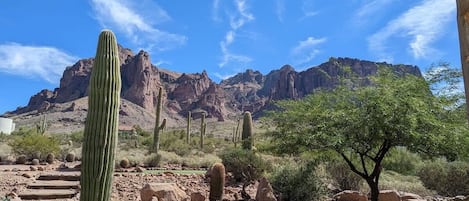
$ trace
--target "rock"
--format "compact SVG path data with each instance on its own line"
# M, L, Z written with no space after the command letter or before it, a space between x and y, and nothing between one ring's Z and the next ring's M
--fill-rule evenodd
M381 190L378 197L378 200L383 201L400 201L401 199L398 192L394 190Z
M348 190L346 190L334 195L333 198L337 201L368 201L368 197L367 196L360 193L360 192Z
M45 167L40 166L36 168L38 169L36 170L41 171L45 171Z
M135 169L136 172L140 172L141 173L145 171L145 168L139 166L138 165Z
M174 183L146 183L140 192L141 200L144 201L151 201L154 196L158 198L158 200L163 201L189 201L190 197L183 191Z
M405 193L401 193L400 196L400 200L402 201L406 201L410 200L408 201L415 200L413 201L418 200L422 200L422 197L416 194L404 192Z
M199 192L196 192L191 194L191 199L189 200L194 201L205 201L206 197Z
M30 171L37 171L37 168L33 166L30 166Z
M264 177L260 179L260 183L259 183L256 195L256 201L277 201L277 200L274 195L273 190L270 184L265 177Z
M32 178L33 176L31 174L27 173L23 173L22 176L26 178Z

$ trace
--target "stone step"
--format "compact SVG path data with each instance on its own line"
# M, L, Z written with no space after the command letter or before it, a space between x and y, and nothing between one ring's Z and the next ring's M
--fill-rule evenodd
M27 186L28 189L78 189L79 187L79 181L72 181L54 180L38 180L32 183Z
M73 181L79 181L80 179L80 172L62 172L60 173L42 174L36 179L39 180L56 180Z
M68 189L26 189L18 195L22 200L35 200L56 199L67 199L75 197L78 192L76 191L78 190Z

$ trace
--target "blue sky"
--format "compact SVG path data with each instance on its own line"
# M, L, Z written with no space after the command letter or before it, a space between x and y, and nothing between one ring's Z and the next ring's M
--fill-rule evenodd
M433 63L444 61L455 67L460 67L459 48L456 21L456 0L250 0L147 0L137 1L115 0L50 0L44 1L4 0L0 9L0 85L0 114L27 104L31 96L43 89L57 88L64 69L80 59L94 56L99 32L105 28L113 30L119 43L136 53L141 49L150 52L153 64L174 71L191 73L200 72L205 69L214 82L250 68L258 70L265 74L286 64L292 65L298 71L325 62L330 57L349 57L375 61L386 61L390 63L418 65L423 72Z

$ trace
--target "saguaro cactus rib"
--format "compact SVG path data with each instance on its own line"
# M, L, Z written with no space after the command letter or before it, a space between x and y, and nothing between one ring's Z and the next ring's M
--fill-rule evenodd
M110 200L112 185L112 179L114 168L115 149L117 144L118 116L120 101L121 79L117 43L114 34L109 30L103 30L100 34L94 63L90 80L87 120L85 125L84 140L82 151L82 155L81 178L80 182L81 186L80 201L106 201Z

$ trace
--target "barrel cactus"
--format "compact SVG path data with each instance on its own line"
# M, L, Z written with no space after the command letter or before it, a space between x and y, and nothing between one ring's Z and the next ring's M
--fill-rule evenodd
M88 110L84 133L84 140L82 152L81 178L80 183L81 187L80 198L81 201L106 201L110 200L112 184L112 180L114 169L115 151L117 143L118 119L120 100L121 83L120 64L116 39L112 31L108 30L103 30L100 34L95 58L90 79L89 89Z
M221 201L223 198L224 189L225 181L225 168L223 164L221 163L216 163L212 166L210 176L210 184L209 201Z
M251 114L250 112L245 112L244 114L242 132L242 148L246 150L252 150L253 144L253 126Z

